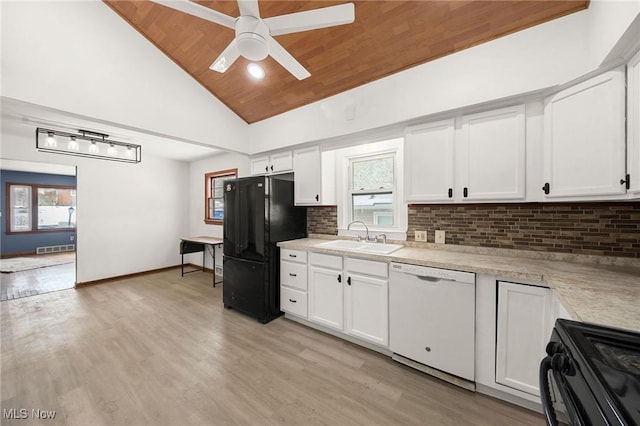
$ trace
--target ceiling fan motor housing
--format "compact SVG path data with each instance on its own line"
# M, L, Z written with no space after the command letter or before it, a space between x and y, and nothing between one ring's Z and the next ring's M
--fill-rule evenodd
M236 41L238 50L243 57L253 61L260 61L267 57L269 52L267 41L269 30L265 23L261 19L250 16L241 16L237 19L235 28L236 36Z

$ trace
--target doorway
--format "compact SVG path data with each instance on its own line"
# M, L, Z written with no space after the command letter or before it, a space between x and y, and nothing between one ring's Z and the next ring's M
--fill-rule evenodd
M0 166L2 197L2 242L0 248L0 301L4 301L73 288L76 281L76 220L77 216L76 193L76 166L71 166L3 159Z

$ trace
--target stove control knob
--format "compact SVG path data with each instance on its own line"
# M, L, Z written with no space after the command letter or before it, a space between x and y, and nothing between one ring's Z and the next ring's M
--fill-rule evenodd
M546 353L550 356L552 356L559 353L564 353L564 346L562 343L558 342L549 342L546 347Z
M552 356L551 363L552 369L563 374L571 376L575 374L575 372L572 361L566 354L562 353L557 353Z

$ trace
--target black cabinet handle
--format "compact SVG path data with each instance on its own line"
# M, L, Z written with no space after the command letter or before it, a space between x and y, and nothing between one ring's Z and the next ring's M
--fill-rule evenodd
M273 165L270 166L271 171L273 171Z
M543 189L544 193L548 195L550 191L550 185L549 183L545 183L543 187L542 186L542 191Z
M292 277L296 277L297 275L298 274L290 273L288 274Z
M269 171L268 166L265 166L265 172L268 172Z
M295 258L298 256L294 254L289 254L289 257Z
M625 179L621 179L620 182L621 185L623 185L623 183L628 191L630 188L630 176L631 175L627 174L625 175Z
M342 280L341 278L341 274L339 274L337 278L337 280L340 284Z
M319 201L319 196L317 193L315 197L316 201Z
M351 277L348 277L347 280L347 284L350 285L351 285Z
M289 297L289 301L292 303L297 303L297 301L290 298Z
M454 189L450 188L448 190L448 197L451 198L453 197L453 190Z
M468 197L468 189L469 188L465 187L463 189L463 197L466 197L464 198Z

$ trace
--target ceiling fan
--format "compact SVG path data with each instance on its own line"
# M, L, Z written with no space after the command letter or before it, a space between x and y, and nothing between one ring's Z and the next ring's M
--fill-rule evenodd
M154 2L235 30L236 36L209 68L214 71L224 73L240 55L252 61L259 61L270 56L280 64L299 80L303 80L311 75L296 59L273 38L275 36L340 25L354 22L355 16L353 3L349 3L312 10L299 12L262 19L259 13L258 0L238 0L240 16L235 18L188 0L151 0Z

